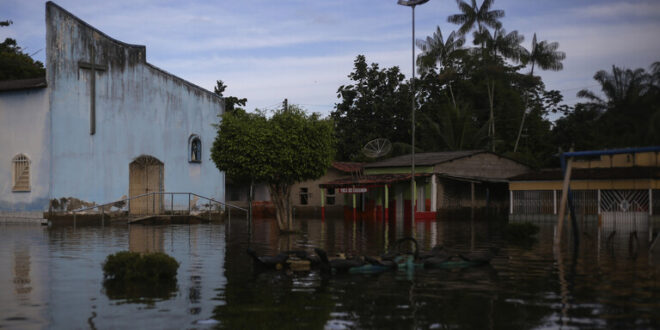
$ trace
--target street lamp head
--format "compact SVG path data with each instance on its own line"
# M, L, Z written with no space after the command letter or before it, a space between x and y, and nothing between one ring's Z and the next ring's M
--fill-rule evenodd
M398 4L401 5L413 7L417 5L420 5L425 3L429 1L430 0L398 0Z

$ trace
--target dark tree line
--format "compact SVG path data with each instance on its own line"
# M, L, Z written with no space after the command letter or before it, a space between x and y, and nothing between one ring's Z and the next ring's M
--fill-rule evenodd
M632 70L613 66L610 72L602 70L594 74L594 79L599 83L601 92L598 94L589 90L580 90L577 95L587 101L578 103L572 111L557 121L553 132L555 143L565 149L574 144L576 150L660 145L660 62L655 62L650 67L649 71L640 68Z
M45 69L43 65L40 61L34 61L29 54L24 52L22 48L17 45L17 40L10 38L6 38L0 45L0 80L6 80L23 79L43 77L45 76ZM5 21L0 21L0 27L5 27L11 25L12 21L7 20Z
M528 49L523 46L525 38L515 30L506 32L499 20L505 15L503 10L492 9L493 0L484 0L479 7L475 1L468 2L457 0L459 13L448 17L449 22L458 24L459 30L444 34L439 27L431 36L415 41L420 52L416 64L420 77L415 81L416 119L416 152L480 149L492 150L539 167L558 165L556 154L573 146L577 150L654 145L660 144L660 121L658 93L660 82L660 63L655 63L648 72L642 69L627 70L614 67L612 72L599 71L594 78L601 84L605 99L590 91L581 91L577 94L587 100L572 107L563 104L563 95L558 90L548 90L540 77L535 75L539 70L562 70L566 53L559 51L559 43L538 39L535 32ZM391 156L410 152L411 130L411 99L410 80L405 78L398 67L381 68L375 63L369 64L364 56L358 54L350 78L353 83L339 87L337 94L339 101L330 116L334 119L339 160L366 160L360 148L373 138L388 138L394 146ZM472 32L473 46L466 46L466 36ZM552 114L562 115L554 124L548 117Z

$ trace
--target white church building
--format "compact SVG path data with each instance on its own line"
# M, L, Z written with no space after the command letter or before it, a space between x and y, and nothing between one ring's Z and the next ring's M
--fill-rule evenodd
M145 46L127 44L106 35L52 2L46 3L46 78L0 82L0 216L41 217L54 200L78 199L85 204L102 204L153 191L191 192L225 202L225 177L210 159L210 150L216 134L215 124L224 110L224 100L215 94L147 63Z

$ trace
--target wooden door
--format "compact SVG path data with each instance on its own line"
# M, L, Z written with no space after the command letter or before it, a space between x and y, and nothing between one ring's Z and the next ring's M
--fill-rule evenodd
M155 192L160 192L164 191L164 164L155 158L150 156L140 156L130 163L129 168L129 197L133 197ZM159 214L162 213L163 203L163 195L149 195L140 197L130 200L129 211L131 215Z

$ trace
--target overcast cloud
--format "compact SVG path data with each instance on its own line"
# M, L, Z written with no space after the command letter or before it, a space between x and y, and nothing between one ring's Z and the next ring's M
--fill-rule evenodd
M382 67L398 65L408 77L411 71L411 9L396 4L396 0L341 0L337 1L309 0L176 1L122 0L109 1L61 0L56 3L112 37L128 43L146 45L148 62L212 91L216 80L221 79L229 86L225 94L249 98L248 109L276 107L285 98L310 110L328 114L337 101L336 92L340 85L350 83L347 77L358 54L364 54L369 62L377 62ZM524 45L528 48L534 32L540 40L559 41L561 50L567 53L563 72L540 72L548 88L562 91L568 104L578 101L575 95L580 88L597 88L593 76L597 70L609 69L614 65L632 68L647 67L660 59L660 1L543 1L495 0L494 8L505 10L504 27L507 31L517 30L526 37ZM44 2L36 0L0 0L0 20L11 19L14 25L0 29L0 38L12 37L39 60L44 60L45 32ZM446 22L447 16L458 12L455 0L432 0L416 9L416 38L424 38L440 26L445 34L458 27Z

